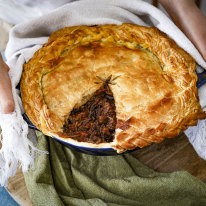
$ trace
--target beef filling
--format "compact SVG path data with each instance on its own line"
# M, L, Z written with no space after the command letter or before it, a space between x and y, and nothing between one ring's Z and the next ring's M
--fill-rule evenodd
M116 118L115 105L113 95L107 83L105 83L94 95L88 102L77 109L73 109L69 116L68 121L64 126L64 132L67 133L68 137L77 140L77 141L95 143L111 142L113 141L116 123Z

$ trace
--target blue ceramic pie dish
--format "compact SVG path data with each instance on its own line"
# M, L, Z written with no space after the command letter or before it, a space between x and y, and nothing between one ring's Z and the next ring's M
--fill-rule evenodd
M118 155L118 153L112 148L92 148L80 146L74 145L65 141L59 139L55 137L52 138L54 139L62 144L68 148L72 149L72 150L80 152L91 155L100 156L105 156ZM204 84L206 83L206 72L205 70L201 73L197 73L198 79L197 84L197 88L199 88ZM37 130L37 129L31 122L25 113L23 115L24 120L27 122L29 127L33 129ZM124 153L132 152L136 150L141 149L139 148L138 147L133 150L129 150L126 152Z

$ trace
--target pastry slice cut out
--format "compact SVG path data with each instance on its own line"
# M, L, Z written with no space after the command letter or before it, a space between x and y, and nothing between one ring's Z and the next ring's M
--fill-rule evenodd
M113 142L116 125L116 111L115 104L112 92L109 87L107 80L85 104L76 109L73 109L70 114L69 117L64 125L63 131L69 136L67 137L81 142L85 142L97 144L105 142Z

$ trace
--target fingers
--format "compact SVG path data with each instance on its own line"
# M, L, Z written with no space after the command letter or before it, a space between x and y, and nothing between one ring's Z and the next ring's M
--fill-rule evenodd
M0 99L1 111L3 114L7 114L13 112L14 110L14 105L15 105L12 92L12 88L10 79L8 73L9 68L8 67L3 61L1 57L0 58Z

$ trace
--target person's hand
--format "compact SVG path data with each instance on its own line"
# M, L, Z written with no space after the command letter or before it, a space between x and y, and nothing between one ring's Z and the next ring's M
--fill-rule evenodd
M185 34L193 43L199 51L206 62L206 18L200 10L196 5L194 0L159 0L159 1L166 10L174 22Z
M10 113L14 111L14 101L13 97L12 92L11 82L8 74L9 68L5 62L3 60L1 54L0 55L0 98L1 112L5 114L6 114Z

